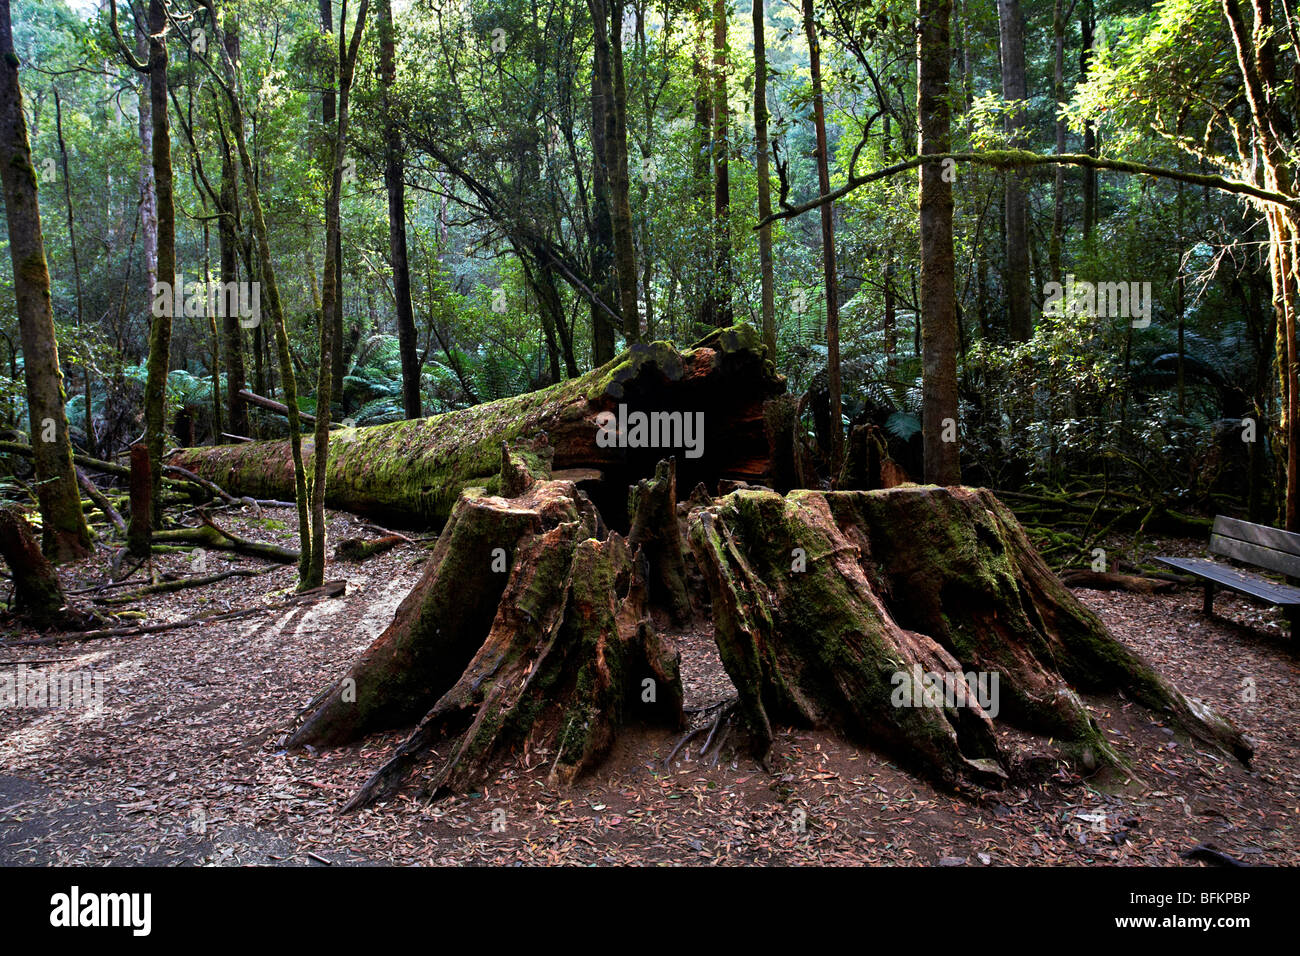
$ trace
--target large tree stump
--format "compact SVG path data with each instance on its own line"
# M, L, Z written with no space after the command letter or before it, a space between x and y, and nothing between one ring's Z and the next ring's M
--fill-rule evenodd
M330 439L327 505L398 522L439 525L446 520L464 488L477 486L499 493L500 444L542 432L549 436L557 472L584 469L595 479L590 492L607 520L622 525L627 487L651 473L658 459L677 454L679 480L688 488L703 480L712 488L720 478L760 481L773 469L763 403L785 391L785 383L765 354L759 334L748 325L716 331L689 350L680 352L664 342L636 345L610 363L585 375L541 390L434 417L334 432ZM233 495L284 499L293 497L293 466L287 441L272 441L183 449L171 461L220 485ZM702 453L696 459L663 447L601 447L597 417L622 405L632 412L705 416ZM302 452L310 459L313 442L305 437Z
M444 755L422 778L426 792L460 791L480 785L509 752L549 764L551 782L568 784L603 758L620 726L632 721L681 726L682 693L676 648L653 630L647 597L664 600L684 578L678 514L685 509L690 556L705 577L721 659L735 686L760 759L766 762L775 723L825 727L887 752L949 787L998 786L1016 770L998 744L995 717L1056 742L1061 756L1090 768L1126 761L1103 737L1076 690L1126 693L1204 742L1246 761L1252 747L1231 724L1184 696L1110 635L1041 561L1011 513L987 490L907 486L872 492L776 492L745 487L715 501L697 487L689 502L674 507L673 463L661 462L653 476L629 491L634 539L607 532L595 507L572 481L546 479L549 458L541 437L500 451L502 498L474 488L462 493L419 584L399 608L393 622L340 680L313 700L288 746L341 744L375 730L415 725L415 730L347 805L350 809L393 795L436 748Z
M911 486L872 492L793 492L784 498L769 491L743 490L689 516L689 542L709 582L718 645L762 757L771 745L773 722L834 727L951 786L990 782L1009 770L985 714L973 704L969 675L998 676L996 706L1009 722L1062 743L1064 755L1087 765L1124 762L1102 737L1075 690L1124 691L1209 745L1246 760L1252 748L1235 728L1164 681L1141 658L1110 637L1098 618L1080 604L1041 561L1011 513L988 491ZM938 675L949 700L938 707L921 675Z
M490 773L493 760L511 748L550 755L552 780L567 784L604 757L620 725L632 720L680 726L682 697L676 648L656 634L647 611L644 559L616 533L599 540L601 523L595 509L572 482L538 479L521 454L503 454L503 481L519 493L509 500L474 489L464 493L444 529L422 579L399 608L394 620L337 685L331 685L309 706L306 718L287 746L342 744L374 730L419 722L411 736L348 804L352 809L393 794L438 741L455 738L451 753L423 784L428 791L460 790L478 783Z

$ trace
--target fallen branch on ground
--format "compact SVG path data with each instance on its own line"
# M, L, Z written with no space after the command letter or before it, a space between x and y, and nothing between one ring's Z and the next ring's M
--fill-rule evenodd
M190 588L204 586L234 577L253 577L266 573L265 569L258 571L246 569L232 569L220 573L200 577L180 578L146 586L136 591L112 597L95 599L96 603L108 605L126 604L151 595L176 592Z
M299 560L299 551L267 543L253 541L236 535L216 525L210 517L200 513L203 524L196 528L167 529L153 533L153 541L161 543L189 543L208 548L233 552L283 563L293 563Z

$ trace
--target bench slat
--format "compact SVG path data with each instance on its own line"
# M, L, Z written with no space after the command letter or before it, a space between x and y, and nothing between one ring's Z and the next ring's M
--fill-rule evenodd
M1212 534L1210 545L1211 553L1223 555L1267 570L1300 578L1300 557L1243 541Z
M1248 543L1294 555L1300 556L1300 535L1271 527L1252 523L1220 515L1215 518L1212 534L1240 540Z
M1155 557L1157 562L1211 581L1218 585L1279 606L1300 606L1300 588L1279 584L1208 559L1165 557Z

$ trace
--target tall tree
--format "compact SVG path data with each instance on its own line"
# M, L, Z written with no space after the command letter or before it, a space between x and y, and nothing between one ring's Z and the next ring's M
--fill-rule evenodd
M139 171L139 209L146 277L146 288L151 296L158 279L158 223L156 186L154 176L153 130L150 82L142 75L137 92L137 126L141 152L141 161ZM135 35L136 55L140 63L149 63L149 39L144 24L137 20Z
M343 336L343 317L342 276L336 272L337 292L330 313L322 313L322 320L332 323L331 337L334 344L330 360L331 376L331 394L336 401L343 396L344 354L342 346ZM324 85L322 93L322 124L328 144L324 154L325 177L329 178L332 159L332 141L336 128L336 103L335 78L338 64L331 60L331 72ZM332 0L318 0L318 8L323 32L330 34L333 28ZM336 237L339 247L335 252L341 262L341 235Z
M614 202L610 172L610 157L615 148L614 116L611 109L613 80L603 0L588 0L594 39L594 57L591 81L591 139L593 158L593 197L591 251L591 269L597 297L605 303L612 302L619 288L615 275L613 210ZM611 360L615 354L615 330L605 310L593 301L591 308L593 365L600 366Z
M731 298L734 282L730 218L729 115L727 74L728 40L727 0L713 0L713 79L714 85L712 153L714 172L714 274L712 283L716 300L714 322L720 326L731 325L733 312Z
M833 203L825 202L820 207L824 288L826 300L826 332L831 435L831 472L833 481L837 478L843 458L842 395L839 337L839 296L836 257ZM803 0L803 24L809 48L810 74L813 98L813 115L816 138L816 161L820 193L823 197L830 193L829 152L826 128L819 39L813 0Z
M709 41L709 19L696 9L695 38L692 57L693 135L692 192L699 217L710 216L713 187L712 163L713 147L713 92L711 88L708 47ZM715 276L711 267L700 284L697 319L701 325L714 325L716 317L716 300L713 292ZM712 262L711 253L707 261Z
M755 71L753 109L755 137L758 215L761 225L758 229L762 327L763 338L771 359L776 359L774 276L772 252L771 223L766 220L772 213L769 160L767 86L767 66L765 32L765 0L753 0L752 7Z
M956 361L957 337L951 172L956 167L936 160L920 165L920 277L919 300L922 341L923 382L922 425L925 481L950 486L961 481L956 431L958 414ZM923 157L946 153L951 149L951 121L949 100L951 0L918 0L918 96L919 152Z
M330 407L333 373L332 356L343 344L335 339L336 325L329 320L339 302L341 261L341 195L348 133L350 96L361 39L364 30L369 0L362 0L349 40L347 26L347 0L342 0L338 35L336 128L332 131L330 184L326 207L325 269L322 290L322 319L319 326L319 358L316 399L317 409L313 448L313 480L311 486L311 526L310 549L300 560L300 589L319 587L323 581L326 542L325 505L330 428Z
M1030 257L1027 195L1022 171L1013 169L1006 171L1004 199L1006 241L1005 246L1004 281L1008 302L1008 331L1012 341L1026 341L1032 333L1032 320L1030 290ZM998 0L1002 95L1004 100L1016 104L1006 115L1006 131L1012 148L1023 147L1027 117L1023 104L1027 97L1023 20L1019 0Z
M42 519L43 551L54 562L84 557L90 550L90 539L82 508L65 413L64 398L38 200L36 175L31 156L18 73L19 61L14 49L9 0L0 0L0 175L2 180L17 309L22 345L30 432L37 482L37 498Z
M623 0L610 0L608 17L604 17L604 0L590 0L594 19L599 14L602 18L601 32L608 26L607 56L610 70L610 82L607 88L610 141L608 180L610 185L611 219L619 293L619 303L624 335L628 343L637 343L641 339L636 257L630 201L627 136L627 93L622 39L624 10Z
M57 86L54 91L56 113L56 133L60 156L66 219L74 280L77 328L82 329L84 324L84 293L80 260L77 243L71 186L72 181L67 147L63 131L61 97ZM94 457L97 453L93 414L90 350L86 345L86 354L82 365L85 445L87 453Z
M1088 80L1095 49L1097 21L1094 0L1081 0L1080 15L1081 44L1079 82L1083 83ZM1098 172L1096 168L1086 167L1082 170L1083 236L1085 241L1090 239L1097 222ZM1098 156L1096 125L1089 117L1084 123L1083 134L1083 148L1085 155Z
M1055 146L1058 155L1064 154L1066 149L1067 120L1064 114L1065 102L1064 55L1065 37L1065 24L1073 8L1073 0L1069 12L1065 8L1065 0L1054 0L1053 25L1053 98L1057 114L1055 122ZM1053 211L1052 228L1049 246L1049 269L1051 281L1062 283L1062 245L1064 230L1064 187L1065 165L1057 165L1054 172Z
M166 424L166 389L169 370L174 296L172 286L177 280L175 236L175 219L168 105L168 53L166 43L170 27L165 0L148 0L148 63L139 62L118 32L116 0L109 1L112 30L124 59L136 71L148 76L152 147L152 170L157 207L157 264L158 282L150 290L153 315L149 332L149 347L144 395L145 443L149 447L152 493L151 525L157 527L161 500L161 473ZM143 517L132 514L132 521L140 521Z
M291 455L294 465L294 484L298 518L300 555L310 555L312 546L308 491L302 449L296 377L270 245L268 230L259 192L256 171L249 152L246 125L241 101L242 93L236 62L221 36L221 43L208 46L209 52L215 51L220 63L219 71L205 58L200 59L220 87L229 112L229 137L237 152L256 252L256 263L261 301L269 313L274 329L278 362L289 428ZM222 22L214 0L199 0L215 27Z
M423 412L420 390L420 366L412 300L407 242L402 137L394 115L393 92L396 77L395 52L396 40L391 0L380 0L377 9L379 38L381 103L384 140L384 174L388 201L390 261L392 272L402 377L403 413L407 419L420 418Z
M239 280L239 260L242 249L238 186L237 161L224 124L218 122L221 141L221 172L219 188L214 198L218 213L219 278L223 289L234 289ZM226 415L231 433L248 437L250 430L247 404L240 393L245 387L246 376L240 318L237 308L224 308L222 312L221 340L226 374ZM233 63L239 60L238 18L233 14L228 15L222 40L227 55Z

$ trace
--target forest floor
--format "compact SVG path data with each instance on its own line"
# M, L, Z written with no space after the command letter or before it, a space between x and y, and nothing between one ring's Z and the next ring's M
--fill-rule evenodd
M1119 698L1087 698L1104 732L1131 758L1142 783L1106 772L1088 780L1063 771L1044 783L964 799L938 790L876 753L855 747L829 733L786 730L776 738L772 775L730 744L717 766L702 766L692 750L663 768L679 734L635 729L624 732L606 764L569 791L546 787L547 758L508 766L481 791L428 804L409 795L345 817L336 811L402 740L403 733L378 734L359 745L322 752L285 753L280 744L298 712L322 686L338 677L384 627L417 578L426 550L406 544L361 564L331 563L326 577L348 579L346 596L300 607L272 609L294 586L293 567L140 601L151 622L249 607L266 607L249 617L129 638L39 646L14 646L36 634L0 630L0 668L23 666L53 675L89 671L104 678L100 709L0 709L0 865L677 864L1189 865L1179 854L1203 843L1250 864L1300 865L1299 662L1274 612L1222 594L1213 621L1201 617L1195 588L1154 596L1077 590L1119 639L1148 658L1181 689L1230 717L1258 744L1251 771L1203 750L1138 705ZM707 631L680 634L687 707L704 706L734 693ZM292 511L264 509L261 516L226 512L220 523L248 537L295 546ZM105 560L93 559L65 570L65 586L75 590L105 581ZM1201 554L1205 543L1147 538L1144 553ZM265 564L209 552L207 574L230 567L265 568ZM358 519L334 513L331 540L358 534ZM158 566L189 573L186 555L167 555ZM1030 747L1034 741L1005 730L1008 747Z

